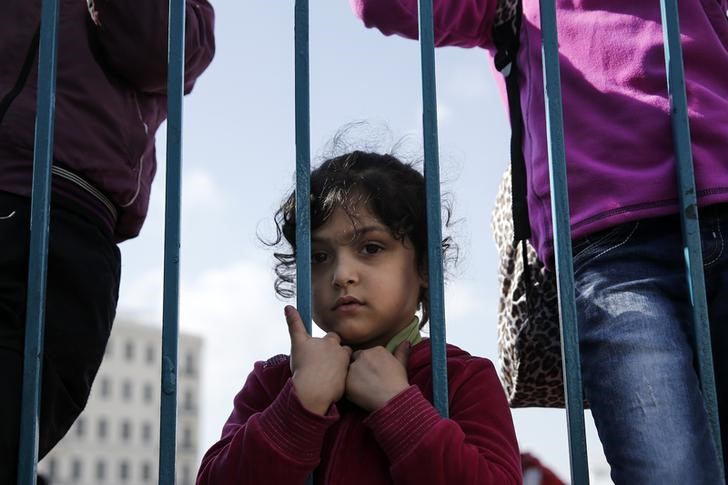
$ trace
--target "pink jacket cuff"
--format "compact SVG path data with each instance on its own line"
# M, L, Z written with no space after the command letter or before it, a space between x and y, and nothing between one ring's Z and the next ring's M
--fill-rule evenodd
M339 414L335 405L331 406L324 417L306 410L297 396L291 380L289 379L274 402L262 413L260 420L261 428L270 442L288 456L304 462L319 462L320 454L324 436L329 427L339 419Z

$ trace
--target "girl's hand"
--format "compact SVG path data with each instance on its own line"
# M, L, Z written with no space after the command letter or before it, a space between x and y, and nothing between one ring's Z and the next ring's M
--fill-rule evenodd
M322 338L315 338L308 335L299 314L293 306L286 306L284 310L291 340L290 364L293 384L298 398L307 410L320 415L325 415L331 403L338 401L344 394L348 369L352 351L350 347L341 345L339 335L333 332L329 332Z
M406 368L410 350L410 343L406 341L397 346L393 355L381 346L363 350L359 350L353 353L346 383L346 398L369 413L382 407L392 398L409 387Z

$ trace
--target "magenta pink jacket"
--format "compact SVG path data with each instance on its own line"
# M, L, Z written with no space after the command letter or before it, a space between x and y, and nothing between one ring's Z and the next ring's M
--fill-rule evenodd
M310 413L300 403L291 382L288 356L281 355L264 362L258 362L234 402L234 409L223 429L221 438L203 457L196 485L303 485L307 476L316 470L316 484L377 485L505 485L521 483L520 457L510 411L500 382L490 361L472 356L453 346L448 346L448 368L450 419L442 419L431 403L432 387L429 339L412 348L408 364L409 388L369 415L345 400L332 405L326 417Z
M154 134L167 115L166 99L167 39L167 0L89 0L90 9L86 0L59 0L60 11L53 162L58 166L92 185L112 203L118 214L112 229L118 241L137 236L146 215L151 185L156 169ZM26 196L30 194L36 102L38 55L22 91L10 106L0 127L0 190ZM0 98L6 95L16 83L40 18L40 0L2 0L0 19ZM207 0L186 0L186 29L185 90L189 93L198 77L212 60L215 46L213 34L214 12ZM69 191L83 192L79 185L63 184L54 177L54 194L76 199Z
M575 239L624 222L677 213L676 173L670 121L659 2L627 0L556 0L572 235ZM699 204L703 206L728 201L728 17L728 0L680 0L679 13L686 74L687 97ZM553 257L541 49L539 1L523 0L524 15L518 64L522 70L521 100L525 126L524 147L529 185L528 199L533 243L542 259L549 264ZM436 44L486 48L492 64L493 53L492 30L497 0L434 0ZM413 39L417 36L417 0L350 0L357 15L370 27L376 27L385 34L399 34ZM503 164L483 156L484 163Z

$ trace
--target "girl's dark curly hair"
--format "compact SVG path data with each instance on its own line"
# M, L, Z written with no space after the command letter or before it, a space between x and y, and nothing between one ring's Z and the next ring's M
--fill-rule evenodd
M311 193L310 198L311 230L314 231L326 222L336 208L341 208L354 220L358 209L365 207L388 228L396 239L403 241L408 238L414 246L419 272L427 272L427 232L424 177L412 164L404 163L392 155L358 151L349 153L326 160L311 173ZM290 246L291 252L275 252L275 272L277 276L274 286L277 294L287 299L295 295L296 226L295 190L284 201L274 216L276 235L274 241L265 243L270 246L278 246L284 238ZM449 263L457 260L457 248L449 236L442 240L443 261ZM422 326L429 320L429 296L425 289L420 298L423 313ZM449 228L451 210L446 200L443 205L444 225Z

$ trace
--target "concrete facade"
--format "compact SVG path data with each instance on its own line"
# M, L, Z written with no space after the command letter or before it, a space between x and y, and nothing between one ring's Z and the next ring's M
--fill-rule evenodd
M161 329L150 326L118 319L114 325L104 359L93 385L87 407L65 437L39 464L39 472L49 479L51 485L144 485L157 483L158 475L161 351ZM176 480L177 485L193 485L199 460L199 435L200 371L202 338L181 333L179 341L177 390L178 394Z

